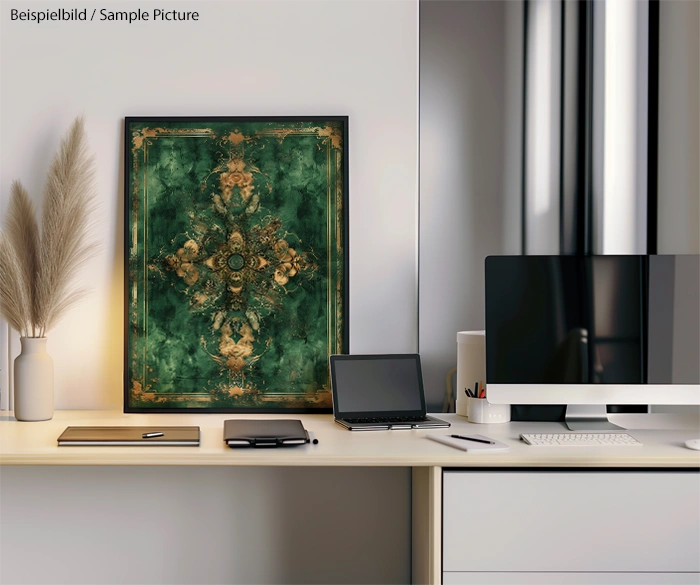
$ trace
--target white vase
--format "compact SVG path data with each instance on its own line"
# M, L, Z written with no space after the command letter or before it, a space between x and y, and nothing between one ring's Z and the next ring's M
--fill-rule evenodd
M16 420L25 421L40 421L49 420L53 417L54 409L54 375L53 360L46 350L47 338L32 338L20 337L22 349L20 355L14 360L14 408Z

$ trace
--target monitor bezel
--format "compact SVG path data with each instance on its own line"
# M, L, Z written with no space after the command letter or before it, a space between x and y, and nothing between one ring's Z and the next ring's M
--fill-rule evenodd
M486 395L488 402L495 404L534 404L567 405L610 404L623 405L700 405L700 385L694 384L632 384L626 385L604 384L495 384L487 384Z

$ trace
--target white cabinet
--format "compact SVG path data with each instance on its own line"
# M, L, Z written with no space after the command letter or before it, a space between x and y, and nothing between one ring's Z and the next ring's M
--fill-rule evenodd
M697 471L567 471L529 470L495 471L480 469L445 471L443 478L443 581L446 585L456 583L572 583L589 582L616 583L645 583L636 573L654 574L653 583L699 583L700 575L700 475ZM582 580L576 573L596 573Z

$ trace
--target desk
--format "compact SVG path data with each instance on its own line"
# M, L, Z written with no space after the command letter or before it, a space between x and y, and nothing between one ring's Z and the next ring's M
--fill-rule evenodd
M469 454L426 439L427 430L351 433L334 424L330 415L256 415L257 418L300 418L307 429L314 432L320 443L287 449L257 450L231 450L224 445L222 438L223 420L245 416L226 414L127 414L97 411L57 411L53 420L40 423L19 423L11 419L0 421L0 465L137 466L360 467L412 467L412 546L413 582L440 583L443 579L443 538L444 518L450 514L450 506L443 501L444 480L456 471L497 472L508 470L521 474L534 470L594 472L605 470L612 473L643 472L685 473L688 477L699 478L700 453L683 447L684 440L700 435L697 418L672 415L611 415L611 420L629 429L630 433L644 443L643 447L545 449L528 446L517 440L521 432L556 432L564 428L556 423L515 422L501 425L472 425L456 415L437 415L453 424L452 431L469 433L475 430L511 444L511 452ZM56 438L68 425L121 425L171 424L201 426L201 447L57 447ZM665 502L668 507L696 517L690 529L691 545L700 547L700 494L696 500Z

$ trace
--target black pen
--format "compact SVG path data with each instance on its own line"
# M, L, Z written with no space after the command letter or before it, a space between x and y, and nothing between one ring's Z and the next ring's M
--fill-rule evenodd
M495 444L495 441L488 440L469 437L458 435L453 435L450 435L450 437L464 440L482 443L487 444Z

